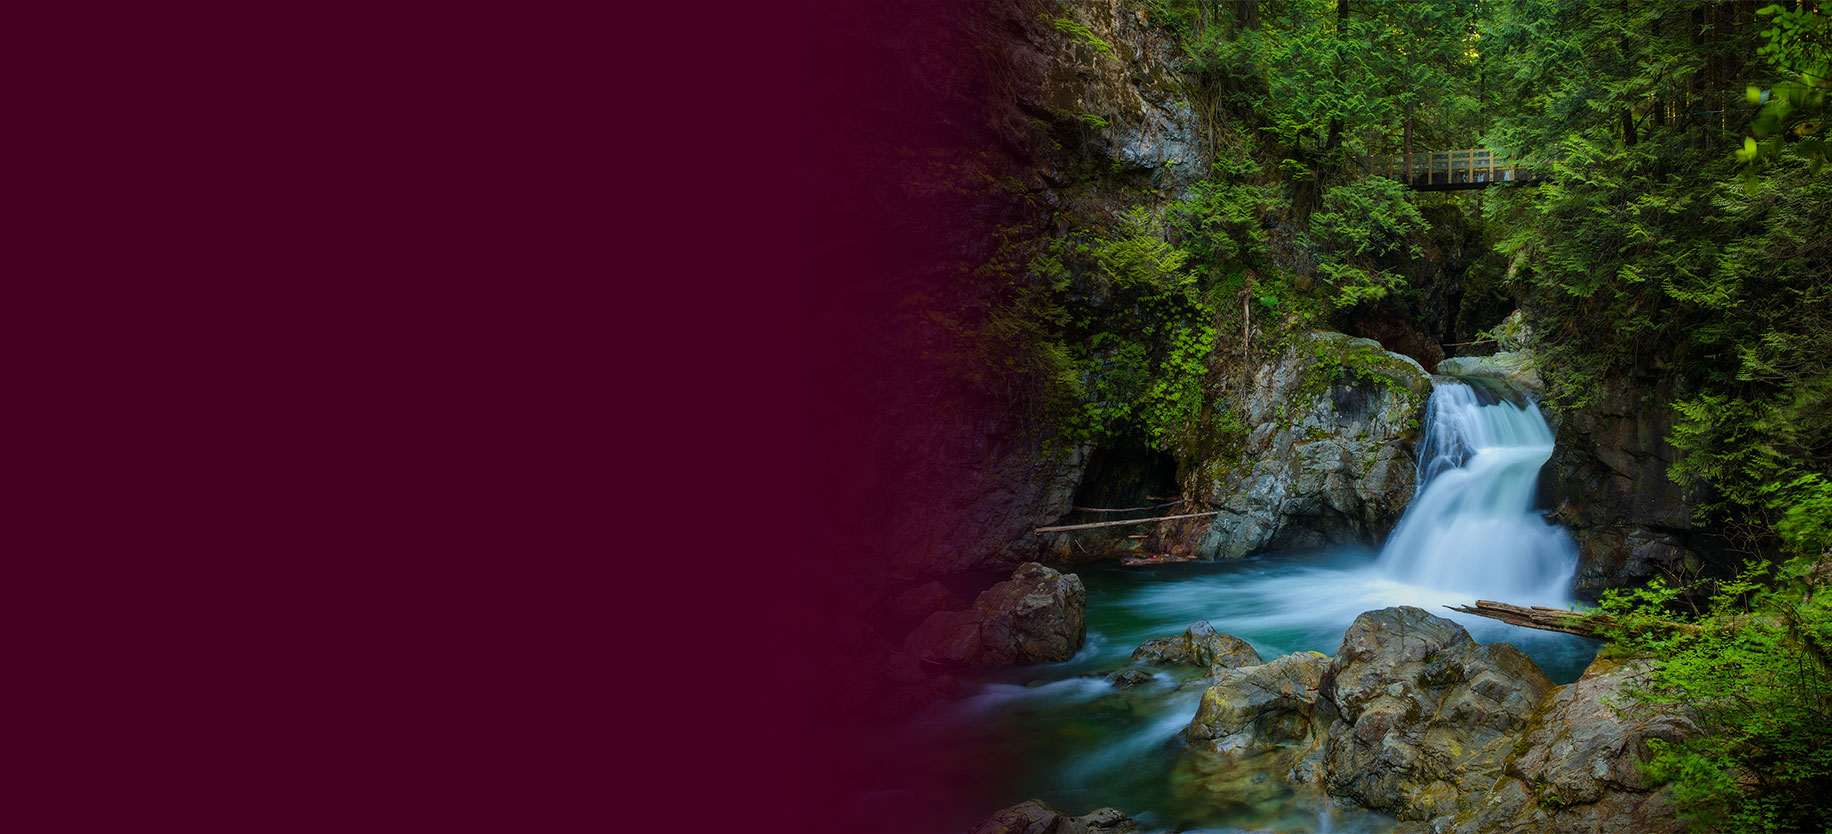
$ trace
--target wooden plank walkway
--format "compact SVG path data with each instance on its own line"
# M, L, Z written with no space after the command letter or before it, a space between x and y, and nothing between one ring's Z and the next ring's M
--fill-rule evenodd
M1448 151L1385 155L1364 157L1361 162L1364 171L1370 176L1382 176L1394 179L1415 190L1434 191L1471 189L1506 183L1532 183L1539 179L1537 172L1504 154L1485 149L1465 149Z

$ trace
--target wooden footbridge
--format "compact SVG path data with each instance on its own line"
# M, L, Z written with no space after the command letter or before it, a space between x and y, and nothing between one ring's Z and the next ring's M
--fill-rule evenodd
M1449 151L1371 156L1362 158L1360 164L1366 175L1389 177L1417 191L1442 191L1472 189L1507 183L1531 183L1539 181L1540 175L1536 169L1502 153L1483 148Z

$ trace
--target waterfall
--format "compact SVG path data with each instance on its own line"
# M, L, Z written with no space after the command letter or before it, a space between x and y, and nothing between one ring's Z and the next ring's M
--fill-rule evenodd
M1563 530L1544 521L1531 509L1539 470L1553 450L1553 433L1533 403L1506 389L1500 398L1460 381L1440 378L1429 400L1419 456L1415 496L1378 557L1377 566L1389 578L1412 585L1469 593L1496 600L1557 604L1567 601L1577 557L1575 545Z

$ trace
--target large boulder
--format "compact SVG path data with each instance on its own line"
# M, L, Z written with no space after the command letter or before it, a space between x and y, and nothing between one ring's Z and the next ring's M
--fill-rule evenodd
M1328 724L1328 702L1322 699L1322 685L1332 660L1318 653L1306 652L1283 656L1262 665L1240 667L1225 672L1204 692L1193 720L1182 734L1189 746L1178 772L1185 793L1205 805L1231 815L1249 815L1269 807L1292 804L1328 805L1320 762Z
M1082 647L1086 634L1086 591L1078 577L1032 562L1020 566L1009 581L1002 582L981 593L969 610L954 612L940 612L930 615L904 641L905 652L924 661L945 666L963 666L987 663L1059 662L1068 660Z
M1184 735L1188 739L1206 741L1213 750L1238 756L1248 756L1283 747L1301 754L1309 751L1321 738L1314 725L1314 709L1331 659L1315 652L1282 656L1268 663L1226 670L1204 693L1196 714Z
M1234 558L1257 551L1376 541L1393 527L1413 494L1415 467L1411 452L1432 387L1431 378L1414 359L1382 349L1378 342L1331 332L1311 332L1297 339L1287 351L1258 367L1240 408L1242 424L1253 427L1242 449L1230 450L1196 466L1186 492L1219 512L1216 516L1173 524L1158 533L1168 547L1181 547L1204 557Z
M1030 800L999 811L974 827L968 834L1128 834L1139 830L1138 823L1130 817L1112 808L1101 808L1082 816L1068 816L1039 800Z
M1555 686L1523 653L1508 644L1477 645L1459 624L1406 605L1364 613L1347 629L1324 688L1335 715L1328 732L1324 761L1331 793L1406 819L1427 819L1453 812L1461 796L1486 790L1499 776L1534 708Z
M1263 662L1255 650L1244 641L1230 635L1218 633L1207 620L1192 624L1181 636L1146 640L1130 656L1133 663L1165 665L1190 665L1208 668L1212 677L1237 667L1258 665Z

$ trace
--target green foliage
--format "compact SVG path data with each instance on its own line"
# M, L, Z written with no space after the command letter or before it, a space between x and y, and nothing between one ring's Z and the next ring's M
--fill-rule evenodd
M1606 593L1602 609L1618 620L1608 634L1613 650L1649 659L1651 671L1626 693L1625 711L1635 714L1679 715L1703 731L1676 741L1651 740L1645 770L1652 778L1672 785L1674 799L1699 829L1743 832L1820 831L1832 826L1832 647L1832 600L1823 591L1827 565L1803 557L1787 564L1772 582L1764 565L1719 585L1705 614L1680 617L1677 629L1671 607L1680 591L1657 581L1645 588Z
M1784 495L1782 517L1776 526L1777 533L1799 553L1825 553L1832 550L1832 485L1821 474L1813 473L1801 476L1788 483L1781 490Z
M1630 698L1633 710L1685 715L1703 731L1682 741L1653 743L1648 773L1668 782L1688 815L1706 829L1740 831L1827 830L1832 823L1832 618L1823 588L1832 546L1832 245L1832 183L1820 172L1826 16L1795 5L1764 10L1770 22L1757 34L1739 6L1659 0L1612 5L1513 0L1492 5L1483 23L1485 64L1500 94L1490 142L1537 156L1550 176L1536 189L1495 189L1484 210L1488 225L1509 235L1497 247L1517 258L1508 289L1529 299L1530 322L1552 399L1566 408L1583 407L1615 380L1631 378L1675 391L1672 479L1701 497L1700 518L1751 550L1794 556L1773 578L1765 562L1715 589L1703 614L1676 614L1684 590L1659 583L1606 595L1604 608L1619 620L1610 637L1615 650L1649 659L1654 667ZM1743 82L1771 91L1766 102L1744 100Z
M994 302L983 317L976 319L955 315L933 314L931 323L951 336L954 343L969 346L967 350L947 352L954 362L954 378L973 392L1019 406L1040 423L1080 402L1080 381L1074 355L1063 335L1072 315L1063 300L1071 278L1061 261L1049 255L1033 256L1037 246L1020 226L996 229L999 245L994 256L972 272L970 280L992 288Z
M1373 265L1376 260L1402 251L1416 258L1422 254L1414 240L1428 229L1428 225L1409 197L1409 193L1398 181L1372 177L1329 189L1324 195L1322 208L1311 217L1311 233L1324 255L1318 266L1335 289L1334 305L1344 307L1383 298L1405 283L1403 277Z
M1519 93L1497 132L1521 148L1557 144L1558 154L1544 163L1551 176L1538 189L1502 190L1488 206L1489 226L1513 230L1501 248L1525 258L1512 289L1533 298L1534 327L1552 398L1564 407L1582 407L1613 377L1647 375L1652 369L1685 382L1672 441L1681 453L1669 476L1706 496L1702 516L1766 539L1796 500L1798 478L1832 470L1827 353L1832 350L1832 269L1828 268L1831 186L1813 171L1812 145L1802 141L1772 144L1774 154L1757 166L1739 166L1726 152L1748 115L1719 109L1742 104L1742 96L1715 82L1727 74L1759 79L1772 70L1755 61L1758 46L1783 35L1779 24L1759 39L1736 26L1732 8L1658 2L1580 8L1528 0L1499 4L1490 29L1499 65L1514 68L1506 87ZM1791 60L1811 62L1812 41L1790 35Z
M1186 440L1204 413L1207 363L1215 342L1212 308L1197 287L1195 276L1187 269L1190 253L1165 241L1160 219L1143 208L1124 213L1115 237L1086 233L1054 242L1050 252L1032 263L1033 273L1069 275L1066 261L1084 266L1075 280L1061 279L1057 288L1079 298L1077 313L1063 328L1078 380L1079 406L1060 421L1067 438L1076 443L1132 433L1164 449Z
M1269 238L1262 219L1282 204L1276 188L1264 185L1239 184L1225 180L1211 180L1195 183L1191 198L1172 207L1169 214L1184 236L1197 242L1196 251L1210 255L1204 265L1251 262L1263 256Z
M1752 84L1747 91L1751 105L1764 104L1751 125L1751 136L1745 138L1743 149L1737 152L1738 159L1750 164L1749 174L1757 161L1779 158L1783 142L1795 142L1794 152L1808 161L1811 171L1818 174L1832 148L1827 144L1825 122L1828 91L1832 91L1832 15L1798 5L1791 7L1772 5L1759 9L1758 14L1771 17L1772 25L1760 34L1768 41L1757 50L1768 58L1772 68L1785 76L1766 93Z
M1417 246L1409 243L1410 236L1424 232L1428 225L1408 197L1410 193L1398 182L1387 178L1371 177L1329 189L1324 198L1322 209L1311 217L1312 232L1321 244L1344 257L1370 257L1384 255L1406 249L1415 257L1421 255Z
M1092 48L1098 55L1111 58L1114 54L1111 45L1097 36L1085 25L1071 18L1065 17L1054 17L1046 14L1039 16L1058 31L1068 35L1077 43Z

